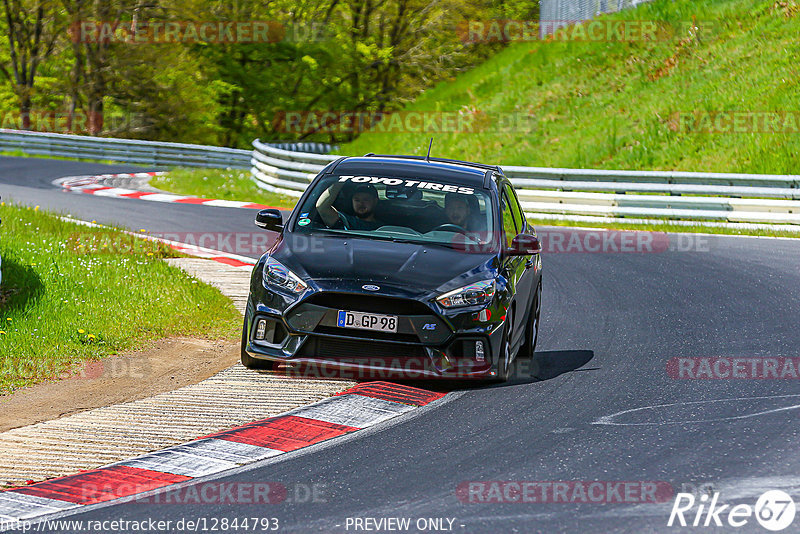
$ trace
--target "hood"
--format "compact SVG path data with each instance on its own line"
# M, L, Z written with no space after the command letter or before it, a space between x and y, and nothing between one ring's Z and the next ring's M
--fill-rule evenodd
M494 254L472 253L438 246L339 236L306 235L290 233L285 235L273 250L272 256L304 279L310 280L321 289L329 289L334 281L354 282L359 284L372 283L417 290L421 292L444 291L465 285L478 278L484 278L491 269L495 258Z

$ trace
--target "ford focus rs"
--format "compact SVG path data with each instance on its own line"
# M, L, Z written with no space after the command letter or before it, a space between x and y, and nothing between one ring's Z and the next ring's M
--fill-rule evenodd
M531 356L537 343L541 300L541 249L534 229L527 223L513 187L499 167L451 160L405 156L369 156L341 158L327 165L311 183L285 222L278 210L262 210L256 217L257 226L281 233L272 248L262 256L253 270L242 335L242 363L249 368L273 368L357 371L356 377L508 379L515 358Z

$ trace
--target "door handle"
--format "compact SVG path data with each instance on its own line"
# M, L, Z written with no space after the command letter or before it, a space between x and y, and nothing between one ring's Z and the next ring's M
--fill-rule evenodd
M534 262L532 259L528 259L526 262L525 267L526 265L526 269L529 269L533 267L534 266Z

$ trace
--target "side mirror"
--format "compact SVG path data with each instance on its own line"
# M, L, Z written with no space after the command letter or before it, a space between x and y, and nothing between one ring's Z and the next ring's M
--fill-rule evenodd
M282 231L283 227L283 220L280 211L276 209L265 209L260 211L256 214L255 221L255 225L263 229L278 232Z
M514 237L510 247L507 251L507 255L512 256L522 256L538 254L541 252L541 244L536 236L522 233Z

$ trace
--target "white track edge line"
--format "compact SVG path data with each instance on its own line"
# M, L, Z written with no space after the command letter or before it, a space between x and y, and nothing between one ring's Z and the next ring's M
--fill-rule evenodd
M119 231L132 236L147 240L161 242L173 246L182 247L180 251L192 256L201 257L185 251L196 251L213 255L214 256L225 257L246 263L253 267L259 260L244 256L184 243L180 242L156 237L149 235L100 224L95 222L86 221L66 216L59 216L59 220L94 228L104 228Z

